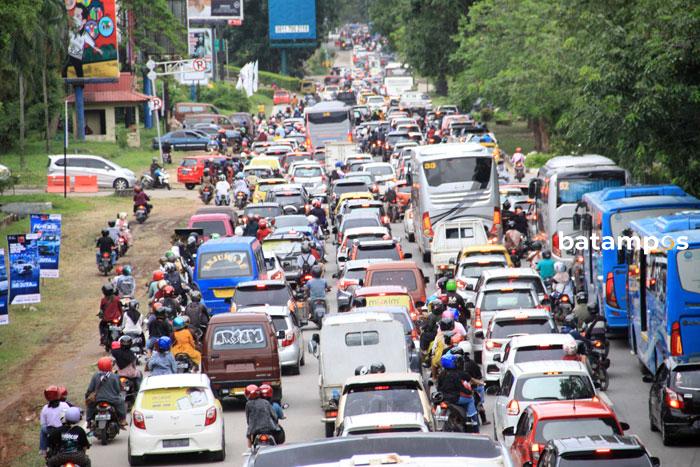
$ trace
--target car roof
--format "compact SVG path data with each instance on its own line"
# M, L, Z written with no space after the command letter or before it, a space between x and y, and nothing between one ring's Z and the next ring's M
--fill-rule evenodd
M558 455L581 452L594 451L597 449L609 449L617 451L647 451L636 436L608 435L592 435L566 438L558 438L549 441L556 447Z
M85 154L67 154L65 157L70 159L74 157L98 159L111 162L111 163L116 165L116 164L108 159L104 156ZM57 159L63 159L64 155L60 154L62 155L49 155L48 157L53 161Z
M397 246L397 242L393 239L389 240L357 240L358 244L357 243L358 248L363 249L367 248L372 249L382 249L386 248L389 249L393 249Z
M391 167L393 168L391 164L390 163L380 162L371 162L365 164L364 167L387 167L385 166Z
M360 288L355 291L356 296L368 296L384 294L404 294L408 295L408 290L404 286L388 285L384 285L380 286L365 286Z
M360 323L374 321L391 322L395 320L392 317L385 313L369 312L360 313L352 312L350 313L329 314L324 317L323 322L324 327L343 324L347 324Z
M353 309L353 313L367 312L378 313L403 314L410 316L409 311L405 307L401 306L388 306L382 305L380 306L375 306L357 307Z
M386 382L398 382L407 381L420 383L422 388L422 378L418 373L412 372L390 372L386 373L377 373L354 376L347 378L343 386L343 387L355 385L376 384Z
M345 269L355 269L359 268L366 269L370 265L374 263L383 263L389 261L384 258L370 258L372 259L350 260L345 263Z
M513 320L519 317L527 316L522 319L531 318L551 318L549 311L543 308L528 308L524 309L518 309L500 310L496 311L495 315L491 319L491 321L506 320Z
M236 285L236 288L255 287L259 286L262 288L269 286L279 286L286 287L287 283L283 280L255 280L253 281L248 281L242 282Z
M139 392L147 390L167 388L188 387L210 387L210 382L208 376L203 373L185 373L183 374L174 374L151 376L144 377L140 387Z
M505 246L501 244L482 244L480 245L474 245L465 247L461 249L462 254L483 252L487 252L496 253L494 252L503 253L507 253Z
M223 213L201 213L197 214L193 214L190 218L191 222L199 221L218 220L230 220L231 216L227 214Z
M211 239L199 246L198 253L202 253L216 251L222 251L223 248L228 247L246 247L246 249L251 247L259 241L254 237L249 237L237 236L235 237L224 237L216 239Z
M450 143L430 145L419 146L414 150L417 157L421 160L441 159L453 157L472 156L486 156L491 157L486 150L486 148L479 143L475 142L467 143Z
M598 400L569 400L565 401L558 401L544 402L530 405L528 408L537 415L537 419L575 418L584 417L606 416L614 415L613 410L604 403Z
M521 347L544 345L562 345L569 342L575 342L574 338L568 334L558 334L554 333L552 334L533 334L513 337L510 342L511 350Z
M517 280L513 282L509 282L506 284L497 282L495 283L487 283L480 288L479 292L492 291L497 290L495 291L511 292L509 291L533 290L533 284L530 282L517 282Z
M588 375L588 371L585 365L581 361L559 360L544 360L540 361L536 361L519 363L511 366L511 368L516 377L527 375L543 375L554 372L567 373L579 373Z
M383 206L383 202L378 200L362 199L348 199L350 200L346 200L346 204L350 206L361 206L366 204L370 205L367 207L374 207Z
M495 262L502 263L506 263L506 258L502 255L486 255L475 255L466 257L460 260L460 265L473 265L493 263Z
M374 264L367 265L367 270L373 270L371 271L380 270L411 270L420 269L416 262L411 260L393 261L389 261L385 260Z
M264 313L270 316L280 317L284 317L289 316L291 312L287 306L257 305L259 306L242 306L237 308L237 312L246 313Z
M262 317L260 313L255 313L238 312L234 313L221 313L213 315L210 319L209 326L218 324L241 323L253 322L257 323L262 322L270 322L269 316L267 317Z
M484 271L482 274L485 280L497 278L512 278L517 279L518 277L525 276L527 277L534 276L540 277L537 271L531 268L525 268L521 267L519 268L511 268L495 269Z

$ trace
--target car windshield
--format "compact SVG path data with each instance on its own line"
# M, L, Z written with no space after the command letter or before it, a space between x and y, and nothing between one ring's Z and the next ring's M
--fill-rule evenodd
M211 404L208 394L208 388L193 386L187 387L171 387L150 389L142 392L140 402L140 408L145 410L154 411L180 411L201 408Z
M259 183L257 186L256 190L263 192L271 191L270 190L274 187L280 183Z
M302 242L298 241L290 240L276 240L272 239L270 240L266 240L263 244L263 249L266 251L271 251L280 256L285 256L291 254L300 252Z
M700 390L700 365L694 364L696 365L680 365L675 368L673 374L673 388L683 389Z
M301 195L297 194L290 195L286 194L281 194L277 193L275 196L275 201L281 205L285 206L288 205L298 205L303 204L303 200Z
M282 209L278 206L270 206L266 207L258 206L249 206L245 208L244 214L249 217L256 215L256 214L263 218L273 218L282 215Z
M370 283L366 285L372 286L395 285L404 286L407 290L412 291L418 288L415 274L413 270L386 270L388 271L377 270L372 273Z
M530 346L518 348L515 354L514 361L516 363L521 363L537 361L552 360L562 360L565 354L562 345L549 345L543 344L538 346Z
M377 385L368 387L351 388L345 400L344 412L344 416L352 416L372 413L385 412L412 412L423 413L423 408L420 397L419 392L416 388L415 384L406 384L378 383Z
M540 420L537 425L535 437L535 441L539 443L545 443L550 440L554 439L601 435L601 436L618 435L622 434L619 430L613 418L610 417L606 418L579 418Z
M541 318L509 319L507 320L503 319L494 321L493 327L490 338L499 339L507 338L515 334L543 334L557 332L548 318Z
M387 166L381 165L383 166L370 166L365 169L374 175L377 176L393 175L393 170L391 166Z
M213 279L252 276L252 270L248 251L225 251L201 253L197 258L198 268L198 279Z
M462 157L458 158L453 158L439 159L423 162L423 169L428 186L435 187L445 184L454 183L462 184L471 182L473 189L485 189L489 187L491 179L492 157Z
M533 308L537 305L530 290L522 290L506 291L502 289L500 290L493 290L485 291L481 305L481 311L495 311L509 309Z
M276 332L277 332L281 330L287 331L285 330L289 329L288 324L285 317L281 316L272 316L272 321L273 327Z
M401 134L399 135L388 135L386 138L387 143L393 146L394 145L399 142L404 141L409 141L411 140L408 134Z
M346 178L348 178L357 179L369 185L373 183L373 177L370 173L365 175L353 175L349 177L347 175Z
M368 192L370 191L367 184L364 182L359 181L355 183L342 184L338 184L333 188L333 192L338 196L346 193L361 192Z
M233 301L238 307L267 305L274 306L287 306L290 296L286 286L266 286L262 285L259 287L253 287L237 288L234 294Z
M497 269L501 269L506 267L505 262L500 262L498 263L490 263L482 265L461 265L457 275L462 277L471 278L479 278L483 271Z
M221 236L225 236L227 235L225 222L221 221L195 221L192 225L192 229L203 229L203 235L209 237L215 233Z
M379 220L375 217L368 218L359 218L345 219L343 222L343 230L346 230L350 228L367 227L375 227L380 226Z
M588 377L581 375L547 375L519 379L516 385L515 398L520 401L536 401L559 400L588 399L595 396L595 391Z
M256 168L250 168L245 170L245 175L248 176L253 176L260 177L269 176L273 174L272 169L268 168L265 168L260 167Z
M383 247L358 248L357 254L354 260L373 259L384 259L398 261L401 259L398 251L395 246L381 246Z
M349 279L356 280L363 279L365 276L365 272L366 274L365 268L361 268L363 269L353 269L346 271L346 272L343 276L344 279Z
M294 170L293 177L322 177L322 172L321 168L317 167L299 167Z
M546 294L542 281L538 276L517 276L516 280L520 283L525 283L533 287L537 294ZM513 280L510 278L505 277L503 278L499 278L491 279L488 283L489 285L494 284L498 284L508 288L508 284Z
M287 216L280 216L275 219L275 227L279 228L308 226L308 222L306 216L300 215L289 215Z

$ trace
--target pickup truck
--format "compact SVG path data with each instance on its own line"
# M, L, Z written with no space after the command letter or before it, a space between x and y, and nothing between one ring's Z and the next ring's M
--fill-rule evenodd
M327 173L330 174L335 168L335 163L339 161L345 161L349 155L360 153L360 151L356 143L345 141L334 141L326 144L325 149L326 149L325 156L325 168Z
M487 230L482 220L478 218L461 218L437 223L433 228L434 234L430 245L431 255L431 262L433 266L436 279L444 275L448 271L453 269L454 265L450 264L450 259L455 259L460 251L464 248L473 245L488 243Z

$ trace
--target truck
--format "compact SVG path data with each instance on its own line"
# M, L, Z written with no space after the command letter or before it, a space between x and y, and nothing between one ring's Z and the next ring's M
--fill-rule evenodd
M325 166L327 173L331 173L335 168L336 161L345 161L347 157L360 152L360 151L356 143L345 141L335 141L333 142L326 143L325 148Z
M487 230L481 218L472 218L469 217L439 222L433 228L434 235L430 244L431 260L436 278L443 276L448 271L452 271L455 265L450 263L455 260L460 251L464 248L470 246L484 244L488 242Z

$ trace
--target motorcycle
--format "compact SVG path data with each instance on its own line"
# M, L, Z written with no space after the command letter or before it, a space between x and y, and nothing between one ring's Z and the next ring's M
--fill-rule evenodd
M240 209L244 208L247 202L247 196L244 192L240 191L236 193L236 207Z
M297 316L298 320L302 326L308 324L310 316L309 305L306 299L306 295L302 286L298 286L300 287L295 291L293 295L295 302L295 308L297 311ZM312 276L308 275L309 279Z
M111 346L112 342L118 341L121 336L122 332L122 328L119 324L119 320L115 319L110 322L103 330L103 336L101 336L101 343L103 343L106 352L111 352Z
M94 427L93 432L96 438L100 440L102 445L106 445L117 436L120 430L120 429L115 408L109 402L97 402L96 412L94 422Z
M607 391L609 384L608 368L610 367L610 360L604 356L604 348L593 345L588 352L589 361L593 372L592 377L594 381L598 383L600 390Z
M167 188L167 190L171 190L171 186L169 180L169 175L166 171L162 169L158 171L157 179L154 179L149 172L143 173L140 182L141 186L145 189L155 188L153 189L162 188Z
M257 434L254 439L252 445L252 451L253 453L257 452L260 447L265 446L276 446L277 444L273 436L266 434Z
M139 205L136 210L134 215L136 219L139 224L143 224L148 217L149 214L146 206L144 205Z
M524 166L522 163L518 163L515 167L515 177L516 179L520 184L525 176L525 171Z
M208 186L204 187L200 196L201 199L205 205L211 204L210 203L212 199L213 193L213 192L212 188Z
M325 299L317 299L312 300L310 305L311 309L311 321L315 323L320 330L322 327L322 322L323 318L327 312L327 303Z
M219 206L225 205L228 206L230 205L230 197L228 193L224 194L220 193L216 195L215 202L216 205Z
M130 350L140 359L143 355L145 351L145 343L143 338L141 334L133 333L126 333L130 338L131 336L132 344Z
M123 257L125 256L127 252L129 247L128 243L126 239L123 235L119 235L118 240L117 251L118 257Z
M98 268L99 272L106 276L111 272L113 266L110 253L105 252L101 255L100 260L98 264Z
M432 401L435 406L435 420L443 423L440 431L445 432L470 433L479 433L479 426L478 422L467 416L465 408L456 404L445 402L441 392L435 392L432 397Z
M179 353L175 355L175 359L177 363L177 373L195 373L197 370L197 366L188 354L184 353Z
M553 315L557 321L562 322L565 316L572 312L573 306L570 296L562 291L553 290L550 296L551 302L551 308Z
M121 397L125 402L127 410L128 412L132 408L137 394L136 382L134 378L129 378L125 376L120 376Z

